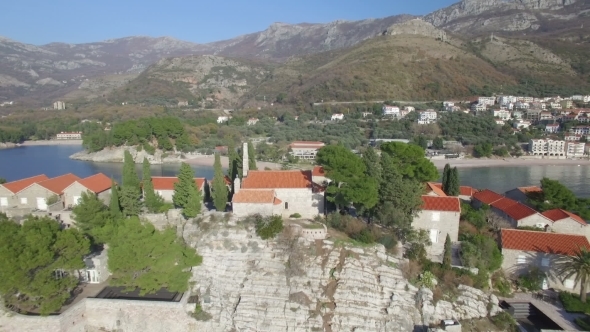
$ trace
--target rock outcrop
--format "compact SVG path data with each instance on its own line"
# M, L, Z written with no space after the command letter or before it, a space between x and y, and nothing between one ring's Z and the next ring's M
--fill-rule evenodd
M402 23L395 24L388 28L385 33L387 35L398 35L402 34L421 35L437 39L446 40L446 33L442 30L437 28L432 24L421 19L413 19Z
M84 151L78 152L70 156L71 159L98 162L114 162L119 163L124 161L124 151L129 151L136 163L142 163L145 158L152 164L177 163L182 161L180 154L166 153L161 150L156 150L154 154L152 155L148 153L144 150L138 151L135 146L126 146L120 147L106 148L97 152L90 152Z

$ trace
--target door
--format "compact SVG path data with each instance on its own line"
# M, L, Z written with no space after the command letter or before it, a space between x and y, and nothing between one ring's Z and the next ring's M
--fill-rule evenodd
M8 201L7 197L0 197L0 206L8 206Z
M438 237L438 230L436 229L431 229L430 232L430 239L432 243L437 243Z
M79 204L81 199L81 196L73 196L73 204L74 206Z
M99 283L98 272L95 270L86 270L86 282L91 283Z
M547 290L549 288L548 286L548 282L547 278L544 278L542 282L542 288L543 290Z
M46 199L42 197L37 197L37 209L42 210L47 210L47 206Z

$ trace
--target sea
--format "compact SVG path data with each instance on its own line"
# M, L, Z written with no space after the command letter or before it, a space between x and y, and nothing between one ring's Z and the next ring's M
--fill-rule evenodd
M59 146L29 146L0 150L0 176L11 181L42 174L52 177L68 173L72 173L80 177L85 177L101 172L108 176L120 181L123 163L101 163L75 160L69 159L69 156L82 150L82 146L61 145ZM459 168L459 174L461 185L471 186L477 189L488 189L501 193L520 186L540 185L540 180L545 177L560 181L578 196L586 198L590 197L590 166L579 166L567 165L561 166L546 165L542 166L487 167L465 168ZM153 176L176 176L181 164L167 164L165 165L151 165L151 172ZM192 165L196 177L204 177L211 180L213 176L213 168L208 166L202 166ZM138 174L141 175L141 165L137 165Z

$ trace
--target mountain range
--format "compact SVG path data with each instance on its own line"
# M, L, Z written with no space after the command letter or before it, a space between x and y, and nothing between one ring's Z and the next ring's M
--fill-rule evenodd
M83 44L53 43L37 47L0 37L0 101L14 100L22 104L42 106L61 98L75 102L87 101L168 103L174 100L213 100L214 106L232 106L255 105L257 100L282 94L281 101L297 103L325 99L343 100L381 98L415 98L422 99L467 96L478 90L500 86L515 89L523 83L545 91L555 91L557 85L582 89L588 88L590 24L590 0L465 0L422 17L402 15L356 21L336 21L325 24L294 24L274 23L267 30L207 44L197 44L166 37L130 37Z

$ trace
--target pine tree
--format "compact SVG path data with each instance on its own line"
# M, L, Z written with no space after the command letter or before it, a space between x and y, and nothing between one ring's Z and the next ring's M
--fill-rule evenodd
M123 214L127 217L132 216L136 216L140 213L141 209L141 204L140 197L137 191L134 187L126 186L122 186L120 193L120 203L122 210Z
M368 147L366 151L363 154L362 159L366 166L366 174L370 177L375 179L379 184L381 181L382 171L380 162L380 158L373 147Z
M135 188L139 191L139 179L135 167L135 163L132 156L128 150L125 150L124 155L124 162L122 176L122 186L127 186Z
M227 203L228 197L228 189L226 185L220 160L219 154L215 154L213 186L211 194L214 206L219 211L225 211Z
M448 195L453 196L459 196L460 192L460 183L459 178L458 171L456 167L455 167L451 169L448 182L449 182L449 191Z
M151 175L150 164L146 158L144 158L142 170L142 178L144 197L144 202L149 211L153 213L158 212L164 203L162 197L156 194L154 190L152 179Z
M194 186L196 188L194 177L194 173L191 167L187 163L182 163L180 169L178 177L178 181L174 185L173 203L177 207L182 208L186 207L191 197L192 193L191 191Z
M202 201L202 196L200 190L194 185L190 187L189 193L189 197L187 202L183 209L183 215L187 218L193 218L197 216L197 215L201 213Z
M251 141L248 141L247 148L248 146L248 156L249 166L249 170L257 170L256 159L256 155L254 147Z
M111 194L109 207L111 215L114 219L116 219L122 217L121 206L120 206L118 190L117 184L115 183L113 179L110 180L112 180L111 189Z
M444 245L443 268L450 268L452 263L452 244L451 239L449 234L447 234Z
M449 178L451 169L450 164L447 163L444 167L442 179L442 189L448 196L449 192Z

